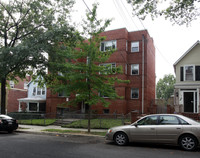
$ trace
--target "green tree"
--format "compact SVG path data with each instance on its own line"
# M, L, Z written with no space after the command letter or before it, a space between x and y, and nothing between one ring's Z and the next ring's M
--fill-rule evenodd
M114 49L111 49L105 52L100 52L100 43L106 38L99 35L109 24L111 20L106 20L104 21L96 19L96 15L97 5L94 5L92 11L87 13L87 21L84 21L83 30L84 30L83 37L87 37L88 40L82 39L75 47L79 49L71 49L68 43L63 43L58 50L57 53L61 57L57 58L51 59L50 72L51 72L47 79L48 81L48 86L52 88L56 92L64 92L69 96L73 96L70 99L69 105L78 105L76 104L82 102L89 107L88 114L88 132L90 132L90 126L91 106L95 105L100 102L105 106L109 106L109 102L100 96L105 95L111 99L118 98L122 98L117 95L114 88L115 84L123 82L128 82L121 80L114 76L122 71L121 67L111 67L111 65L102 66L100 63L104 63L108 60L110 56L114 51Z
M163 79L159 79L158 84L157 82L156 90L157 98L162 99L164 99L167 103L168 99L172 96L170 95L173 95L174 91L175 77L173 75L169 74L170 75L165 75Z
M196 19L200 14L199 3L200 1L198 0L160 0L162 1L156 0L127 0L127 2L131 4L133 6L133 10L134 14L140 17L142 20L143 18L144 20L147 15L151 15L152 18L159 16L163 16L167 19L169 19L174 23L181 25L184 24L188 24L192 21Z
M0 3L0 71L1 93L1 113L5 114L6 97L6 80L14 79L17 75L22 78L28 73L32 73L32 69L31 71L30 68L37 68L37 71L43 72L46 67L47 59L43 52L49 53L57 41L67 40L73 29L69 26L67 21L70 9L74 3L73 0L8 0L1 0Z

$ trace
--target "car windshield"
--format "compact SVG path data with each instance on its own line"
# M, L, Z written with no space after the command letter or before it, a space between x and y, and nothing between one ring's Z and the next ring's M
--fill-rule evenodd
M6 115L0 115L0 119L12 119L12 118Z

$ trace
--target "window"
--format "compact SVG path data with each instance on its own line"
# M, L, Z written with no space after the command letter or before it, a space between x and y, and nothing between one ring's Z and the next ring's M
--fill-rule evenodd
M200 66L195 66L195 77L196 81L200 81Z
M33 96L37 95L36 94L36 87L33 87Z
M37 87L37 95L41 95L41 88Z
M103 113L105 114L109 114L109 109L103 109Z
M139 75L139 64L132 64L131 67L131 75Z
M138 121L137 124L138 125L156 125L157 123L157 116L148 116L150 117L146 117L143 119Z
M181 66L180 69L180 81L200 81L200 66L187 65L185 66Z
M137 88L132 88L131 91L131 99L138 99L139 97L139 89Z
M115 87L112 87L105 92L99 92L99 96L104 98L108 98L113 96L111 94L114 92L115 92ZM110 95L109 96L109 94L110 94Z
M104 66L105 68L102 73L102 71L101 70L100 74L111 74L115 73L116 63L103 63L105 64L100 64L100 66Z
M139 52L139 42L132 42L131 45L131 52Z
M185 81L193 81L193 75L194 75L193 71L193 69L194 71L193 66L185 66Z
M45 95L45 88L43 87L44 88L37 87L37 95ZM35 87L34 86L34 88L35 88Z
M160 116L160 119L159 124L162 125L178 125L179 123L179 121L177 117L173 116Z
M116 49L116 40L112 40L114 41L107 41L101 42L101 46L100 50L104 52L104 51L108 51L112 49Z
M45 88L42 88L42 95L45 95Z
M67 95L65 91L63 89L63 91L58 93L58 96L61 97L67 97Z
M14 81L9 81L10 87L10 88L14 88Z
M29 103L29 111L37 111L37 103Z

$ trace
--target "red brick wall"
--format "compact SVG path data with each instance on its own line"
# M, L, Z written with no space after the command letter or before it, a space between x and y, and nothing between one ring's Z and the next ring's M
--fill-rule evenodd
M123 68L123 73L116 76L119 78L126 80L130 80L130 84L120 84L115 87L117 94L125 98L121 100L118 99L114 100L110 100L111 104L107 107L105 107L100 104L97 105L91 108L96 111L98 113L103 113L103 109L109 108L110 113L116 113L120 114L123 113L125 114L131 112L129 111L138 110L140 113L142 110L142 49L142 37L144 34L145 40L144 47L145 63L144 68L145 66L144 75L145 78L144 83L144 112L147 113L151 103L151 100L155 99L155 50L152 38L148 34L147 30L138 31L134 32L129 32L125 28L113 30L101 33L102 36L107 36L106 41L113 40L117 40L117 50L111 56L107 63L115 62L117 65L121 65ZM55 110L58 103L62 102L60 98L53 96L47 95L47 111L51 112ZM131 53L131 42L139 40L139 52ZM136 76L131 75L131 64L139 64L139 75L134 75ZM131 88L139 88L139 99L131 99ZM126 40L128 43L128 52L126 49ZM127 63L127 74L125 74L125 69Z
M15 89L11 89L7 91L7 113L13 112L17 112L18 111L19 103L17 99L22 98L26 98L27 96L27 90Z
M31 78L30 76L27 76L26 79L21 80L21 79L17 77L18 83L16 83L14 84L14 88L9 89L5 90L7 91L7 99L6 103L7 109L7 113L12 112L16 112L18 111L19 103L17 99L24 98L28 97L27 96L27 90L24 89L24 83L27 82L27 83L30 82ZM24 106L25 108L25 106L22 102L22 106ZM8 82L9 84L9 81Z

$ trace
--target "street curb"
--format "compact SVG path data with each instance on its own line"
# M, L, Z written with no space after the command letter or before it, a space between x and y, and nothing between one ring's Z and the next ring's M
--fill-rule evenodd
M43 135L56 136L60 136L64 137L69 136L79 136L90 137L94 137L105 138L105 136L93 135L87 134L73 133L63 133L55 132L51 132L39 131L41 132L27 131L17 130L14 132L21 133L34 134Z

